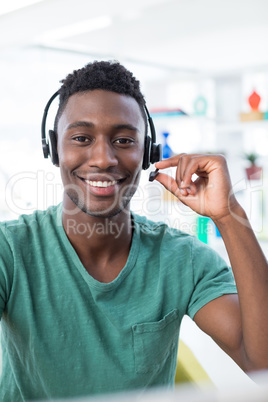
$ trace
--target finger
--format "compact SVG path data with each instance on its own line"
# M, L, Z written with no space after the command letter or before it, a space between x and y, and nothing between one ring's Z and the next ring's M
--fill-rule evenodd
M186 189L187 187L184 182L184 173L188 162L189 156L190 155L185 154L181 154L178 163L178 167L176 173L176 178L178 185L180 188L184 188Z
M189 154L182 153L165 160L157 163L156 167L162 169L166 167L173 167L177 166L176 176L175 180L180 191L183 196L191 195L195 195L197 192L197 185L193 182L192 177L195 174L205 179L213 169L211 165L212 165L212 160L211 155ZM203 179L202 183L205 181Z
M183 153L182 154L176 155L158 162L155 163L155 167L159 169L164 169L170 167L176 167L178 163L179 159L182 155L186 155Z
M191 177L195 174L200 177L204 177L203 178L207 177L208 173L209 173L207 169L208 169L209 162L208 158L203 156L197 155L191 155L185 162L182 177L183 184L181 184L181 187L184 188L191 187L194 183Z
M176 178L175 178L178 187L182 187L180 185L182 180L185 162L183 164L183 158L186 154L184 153L180 153L182 154L177 155L156 163L155 166L156 168L161 169L172 167L177 167L176 174ZM181 192L186 194L187 194L186 190L185 192Z
M179 187L183 188L187 188L190 185L191 181L188 176L185 176L186 169L190 159L192 158L200 156L199 154L190 154L182 153L180 154L172 157L159 162L155 163L155 167L158 169L163 169L171 167L177 167L176 175L176 179Z
M162 184L165 188L178 198L182 198L184 194L181 192L175 179L168 175L163 173L159 173L156 178L155 180Z

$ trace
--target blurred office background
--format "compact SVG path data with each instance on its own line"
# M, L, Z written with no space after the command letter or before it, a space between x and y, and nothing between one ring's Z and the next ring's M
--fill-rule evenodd
M44 105L59 86L59 81L72 71L94 60L120 60L139 79L157 130L157 141L162 142L167 153L194 152L223 152L228 162L235 193L247 212L264 251L268 254L268 204L267 200L268 154L268 0L112 0L10 0L0 4L0 188L2 196L0 200L0 220L12 219L23 213L30 213L36 209L44 209L61 201L62 189L58 169L42 156L40 127ZM148 170L142 174L141 186L132 203L132 209L155 220L163 220L172 225L195 235L216 249L227 258L220 236L211 222L196 215L170 198L158 183L148 183ZM248 378L203 334L186 318L182 328L182 337L198 357L217 386L235 383L248 384ZM250 163L245 154L255 154L257 166L262 168L260 177L253 174L248 178L245 172ZM52 106L48 118L48 128L52 128L54 115L57 105L57 99Z

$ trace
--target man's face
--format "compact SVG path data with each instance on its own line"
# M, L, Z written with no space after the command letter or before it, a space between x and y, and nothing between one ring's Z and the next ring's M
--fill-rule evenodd
M129 207L129 201L134 194L138 185L142 166L144 145L145 125L139 105L134 98L112 92L101 90L95 90L82 93L76 93L70 97L58 123L58 146L59 162L65 193L64 197L68 197L68 204L90 215L100 217L111 217Z

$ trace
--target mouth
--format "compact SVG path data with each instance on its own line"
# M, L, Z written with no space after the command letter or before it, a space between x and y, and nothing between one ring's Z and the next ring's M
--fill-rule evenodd
M87 178L79 177L86 186L92 195L99 196L113 196L117 193L119 192L121 183L122 183L127 179L125 178L115 178L101 177L96 175L96 177Z
M85 182L91 186L101 188L105 188L113 186L120 182L120 181L124 179L119 180L107 181L94 181L83 179Z

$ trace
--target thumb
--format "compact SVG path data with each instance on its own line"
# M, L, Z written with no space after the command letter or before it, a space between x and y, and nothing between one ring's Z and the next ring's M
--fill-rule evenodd
M175 179L168 175L163 173L159 173L156 177L155 180L162 184L163 186L175 196L180 199L183 198L184 198L182 193L181 192Z

